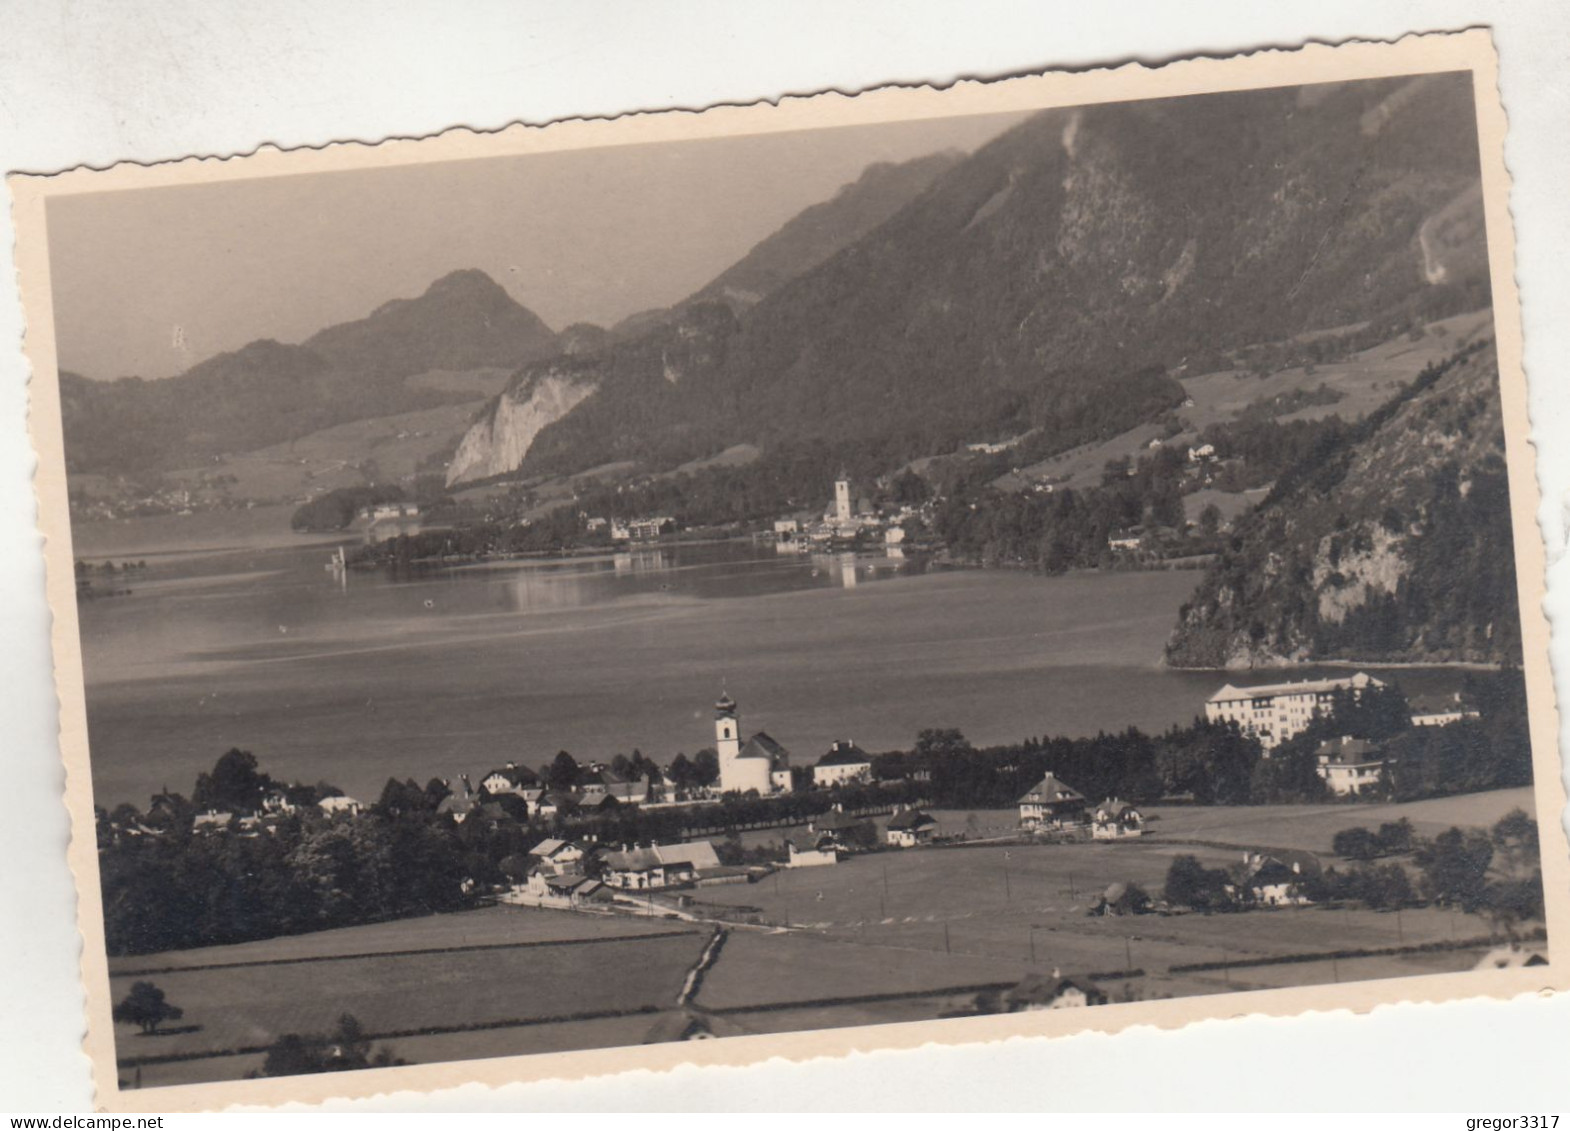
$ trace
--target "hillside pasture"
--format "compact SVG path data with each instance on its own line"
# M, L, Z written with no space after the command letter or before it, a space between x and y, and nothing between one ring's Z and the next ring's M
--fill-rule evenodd
M1465 343L1492 331L1492 311L1485 309L1432 323L1416 343L1403 335L1333 363L1284 369L1262 378L1245 371L1225 370L1180 378L1190 403L1175 411L1183 429L1163 442L1179 447L1193 443L1209 425L1234 420L1251 406L1295 393L1313 391L1323 384L1341 398L1332 404L1308 406L1279 416L1278 420L1317 419L1334 414L1348 420L1361 418L1394 396L1400 386L1414 379L1427 365L1443 360ZM1083 491L1099 485L1106 462L1121 458L1137 460L1164 431L1158 423L1146 422L1105 441L1074 448L1023 469L1024 480L1010 475L1004 485L1021 486L1025 480L1049 477L1061 486Z

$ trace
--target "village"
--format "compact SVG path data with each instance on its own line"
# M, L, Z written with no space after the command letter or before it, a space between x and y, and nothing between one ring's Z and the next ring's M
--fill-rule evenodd
M1050 851L1057 846L1128 843L1162 836L1160 818L1130 800L1108 795L1098 801L1050 770L1017 800L1012 821L979 828L974 813L963 823L923 802L931 771L880 780L875 757L850 740L837 740L809 766L793 765L790 751L766 731L744 735L740 705L726 693L713 706L713 748L658 766L643 756L578 764L565 752L537 771L514 761L481 774L440 781L424 794L410 781L415 805L430 804L432 819L456 829L482 829L514 848L496 862L500 883L463 879L465 896L504 905L612 916L655 917L727 925L763 922L723 893L758 885L780 872L862 865L858 858L882 854L1004 846ZM1337 696L1359 697L1386 685L1363 671L1344 677L1218 689L1203 705L1207 718L1258 744L1263 757L1333 711ZM398 811L386 793L376 806L318 787L268 783L249 813L212 804L188 813L190 837L269 838L290 824L353 821L373 811ZM1326 897L1326 865L1318 853L1249 843L1212 885L1235 908L1303 907ZM1316 772L1331 795L1348 800L1377 789L1392 765L1377 743L1351 734L1321 740L1315 752ZM611 840L593 818L671 813L689 828L735 820L734 804L750 801L748 844L732 825L722 838ZM101 848L168 836L177 799L164 792L144 816L125 807L101 818ZM1180 914L1168 875L1166 896L1127 880L1115 880L1085 903L1087 915ZM1477 717L1477 708L1456 697L1419 700L1411 707L1410 726L1436 729ZM1084 976L1068 987L1092 1002Z

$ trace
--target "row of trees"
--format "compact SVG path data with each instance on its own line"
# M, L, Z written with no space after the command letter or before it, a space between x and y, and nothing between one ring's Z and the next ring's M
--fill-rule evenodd
M1517 808L1486 830L1454 827L1432 838L1417 838L1408 822L1389 823L1374 835L1366 829L1343 830L1335 839L1335 852L1360 862L1344 871L1305 872L1297 885L1300 896L1311 902L1356 902L1378 911L1431 903L1484 915L1507 932L1523 921L1544 917L1538 826L1525 812ZM1245 868L1207 868L1194 855L1181 855L1170 864L1163 892L1168 903L1205 912L1242 910L1249 905ZM1409 857L1412 867L1393 859L1370 864L1369 841L1380 842L1384 853Z

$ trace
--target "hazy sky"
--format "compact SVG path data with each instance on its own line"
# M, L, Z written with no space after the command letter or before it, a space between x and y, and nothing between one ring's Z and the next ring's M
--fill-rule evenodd
M525 156L56 198L47 205L60 367L94 377L163 377L260 337L297 343L325 326L362 317L390 298L418 296L433 280L454 269L479 267L557 330L579 320L608 325L631 313L676 302L703 285L803 208L830 197L874 161L899 161L948 148L972 150L1024 116L1018 113Z

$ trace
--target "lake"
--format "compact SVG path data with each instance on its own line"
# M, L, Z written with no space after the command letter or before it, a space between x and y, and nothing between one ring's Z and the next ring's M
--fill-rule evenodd
M117 532L85 529L76 538L78 557L146 558L148 569L119 580L131 595L82 601L80 615L96 803L145 802L163 785L183 793L229 747L248 749L275 778L331 782L365 801L374 800L387 778L477 777L509 760L538 766L565 748L581 761L639 750L659 761L712 744L712 703L724 689L739 701L745 733L765 728L803 764L814 762L835 739L850 739L870 750L906 748L925 727L958 727L977 745L1136 726L1150 731L1193 718L1222 677L1160 668L1161 647L1199 575L1191 572L1089 573L1047 578L1007 571L929 571L916 561L778 554L768 544L689 545L576 558L461 565L405 575L352 571L341 581L325 568L331 546L254 538L189 538L184 549L150 539L132 524L116 523Z

